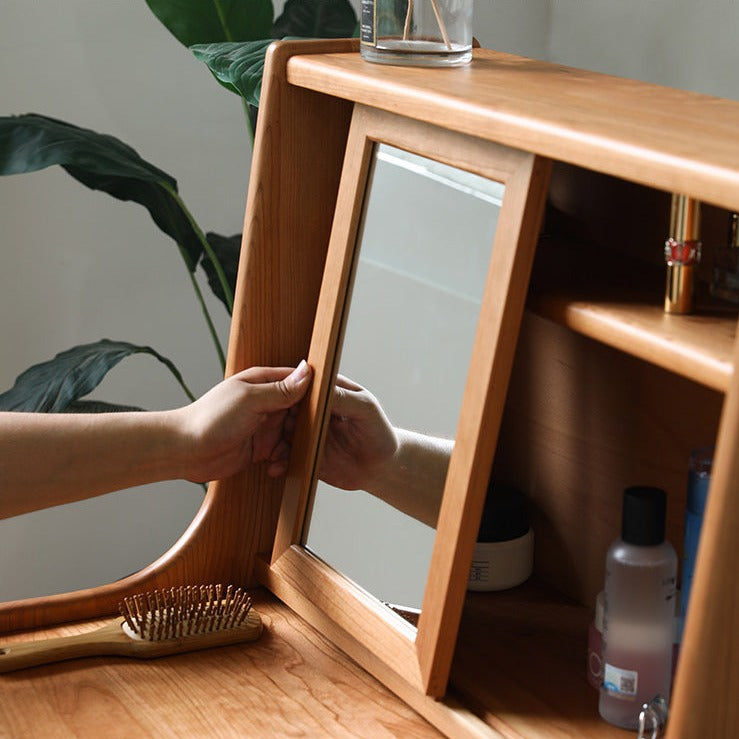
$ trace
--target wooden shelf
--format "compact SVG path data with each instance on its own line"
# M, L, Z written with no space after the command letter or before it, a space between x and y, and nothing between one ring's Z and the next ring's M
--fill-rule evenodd
M594 73L487 50L478 50L470 67L431 74L413 67L391 67L366 63L356 54L294 55L287 64L289 83L443 126L447 126L548 157L666 191L679 191L729 209L739 208L739 103L731 101ZM662 309L664 272L631 263L632 272L615 257L613 264L568 265L562 281L553 280L529 303L534 311L576 331L725 393L732 374L732 348L736 330L736 314L721 312L712 307L691 316L665 315ZM566 287L587 285L587 294ZM511 86L512 75L519 84Z
M622 739L627 733L604 722L598 715L598 693L586 680L588 625L592 617L589 610L563 597L547 585L533 579L519 587L505 592L468 593L452 669L451 692L457 695L494 729L504 736L532 738L559 736L571 739Z
M293 56L288 63L289 83L447 127L524 150L671 192L680 192L731 210L739 207L739 102L639 82L478 48L470 65L461 68L430 71L419 68L370 64L354 53Z
M666 314L663 310L664 269L630 260L621 261L600 251L596 263L590 250L545 240L539 249L528 306L534 312L584 335L716 390L726 393L733 373L732 359L738 313L698 299L696 313L689 315Z

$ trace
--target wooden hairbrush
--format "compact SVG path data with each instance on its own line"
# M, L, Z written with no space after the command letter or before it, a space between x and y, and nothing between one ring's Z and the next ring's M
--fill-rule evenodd
M210 585L206 586L186 586L154 591L125 598L119 607L123 620L118 619L100 628L84 634L27 642L0 645L0 673L61 661L92 656L123 656L135 658L152 658L254 640L260 636L263 627L261 617L251 609L251 600L245 592L232 586Z

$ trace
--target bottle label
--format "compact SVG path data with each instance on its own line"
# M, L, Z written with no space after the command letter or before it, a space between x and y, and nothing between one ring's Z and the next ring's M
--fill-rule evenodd
M473 560L469 576L469 583L486 583L490 581L490 562L486 560Z
M603 681L603 686L606 691L613 696L630 699L636 695L638 687L638 673L635 671L622 669L606 663L604 666Z
M376 46L376 20L375 16L376 12L376 4L375 0L362 0L361 5L360 39L361 43L373 46Z

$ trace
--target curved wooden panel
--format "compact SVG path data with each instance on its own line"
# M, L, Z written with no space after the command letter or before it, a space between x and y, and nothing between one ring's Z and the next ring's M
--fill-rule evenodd
M297 53L355 49L356 41L277 42L268 50L246 211L244 234L227 363L227 375L253 365L294 365L307 354L329 236L352 104L303 89L288 93L285 69L290 56ZM124 594L190 582L228 582L240 585L251 585L254 553L270 549L278 514L282 482L268 479L260 469L253 469L232 478L212 483L200 512L186 532L170 550L144 570L114 583L69 593L0 604L0 631L9 631L114 613Z

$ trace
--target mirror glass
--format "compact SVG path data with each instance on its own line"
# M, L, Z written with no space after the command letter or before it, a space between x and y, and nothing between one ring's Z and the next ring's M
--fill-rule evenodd
M452 448L485 282L504 191L503 184L384 144L375 144L366 188L362 217L358 229L353 283L344 316L343 339L337 373L371 392L393 428L406 430ZM420 492L403 483L391 493L394 505L387 504L370 485L357 489L355 484L338 487L320 479L316 485L302 542L307 549L381 601L412 613L421 607L435 531L434 524L443 489L445 472L428 481L425 469L404 469L415 484L423 479L424 494L437 504L430 518L402 512L403 500ZM331 396L331 414L318 467L320 478L333 479L332 441L359 443L352 430L354 410L345 415L347 395ZM358 390L350 390L348 397L356 399Z

